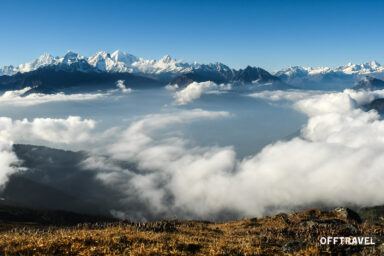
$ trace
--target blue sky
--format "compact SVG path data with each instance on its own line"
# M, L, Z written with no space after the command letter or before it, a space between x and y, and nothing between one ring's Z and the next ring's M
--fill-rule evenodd
M360 63L375 59L384 64L384 18L384 1L244 1L166 1L122 1L114 0L102 1L94 0L38 1L0 0L0 66L31 61L45 52L60 56L71 50L87 56L101 50L112 51L119 49L141 57L150 58L158 58L166 54L189 61L196 61L204 63L218 61L239 69L248 65L259 66L271 71L292 65L315 66L338 66L349 62Z

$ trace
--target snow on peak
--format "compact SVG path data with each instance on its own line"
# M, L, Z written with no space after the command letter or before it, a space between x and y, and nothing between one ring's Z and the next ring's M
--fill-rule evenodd
M377 67L382 66L375 60L373 60L369 63L372 68L379 68Z
M335 68L335 71L338 71L346 74L355 75L362 75L379 72L383 72L384 71L384 67L380 65L377 61L373 60L371 61L366 63L360 64L355 64L349 63L346 65Z
M19 72L23 73L24 72L29 72L37 69L44 66L52 65L56 63L57 60L58 59L47 53L44 53L38 58L32 62L22 64L16 67L11 65L9 66L5 66L1 69L0 70L0 75L13 75Z
M181 72L190 66L177 60L173 59L168 55L158 60L147 60L143 58L139 58L133 55L117 50L111 54L111 55L105 52L99 52L92 56L88 58L88 63L102 71L115 72L145 73L156 74L167 72Z
M138 61L132 63L132 66L136 72L149 73L155 74L168 73L181 73L189 71L191 71L194 66L193 64L185 63L180 60L172 59L169 55L165 55L164 57L158 60L148 60L141 58L138 59Z
M27 72L35 70L41 67L54 64L56 60L55 59L53 56L47 53L43 53L39 58L32 62L19 65L16 69L15 71L18 72Z
M80 54L70 51L69 50L59 62L64 63L69 65L73 63L75 63L83 59L84 59L84 57L79 55Z
M337 67L336 68L322 67L312 68L314 67L305 67L297 66L285 68L274 73L275 75L288 78L299 77L317 78L323 75L333 73L344 75L351 75L355 76L360 77L364 75L378 73L384 73L384 67L374 60L366 63L358 64L347 63L346 65Z
M134 62L138 61L139 59L135 56L119 50L117 50L111 54L112 59L116 62L121 62L125 64L126 65L130 65Z
M12 75L18 72L29 72L48 65L56 65L62 67L66 65L70 65L75 63L88 64L101 71L112 72L146 73L152 74L169 73L177 73L189 71L198 64L193 64L185 63L180 60L173 59L168 55L167 55L160 59L156 60L151 60L140 58L122 51L117 50L111 54L105 51L98 52L87 58L69 50L63 57L54 57L46 52L33 62L22 64L16 67L12 66L6 66L0 69L0 75ZM82 65L79 66L81 70Z
M161 60L162 62L167 63L171 62L172 60L172 59L169 55L165 55Z
M92 66L93 66L102 71L106 71L109 69L111 69L114 64L114 62L111 58L111 55L108 53L104 51L99 51L101 52L98 52L92 56L88 58L88 63Z
M55 58L50 54L49 53L45 53L43 54L36 60L34 60L42 64L48 63L52 64Z

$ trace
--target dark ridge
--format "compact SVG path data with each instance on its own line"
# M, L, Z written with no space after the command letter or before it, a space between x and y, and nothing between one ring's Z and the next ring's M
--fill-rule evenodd
M366 76L365 78L364 78L356 84L353 88L353 89L358 90L377 90L384 89L384 81L373 77Z
M363 109L367 111L371 110L375 110L380 114L384 114L384 99L382 98L378 99L376 99L369 103L362 106Z
M152 78L126 73L119 73L97 72L94 70L90 70L86 72L78 71L70 65L68 69L64 70L53 66L49 66L25 73L18 73L12 76L0 75L0 90L19 90L28 87L35 87L36 92L50 93L70 88L79 87L85 90L98 90L115 88L117 80L124 80L127 87L136 89L141 88L153 88L162 86L164 83Z
M281 82L281 80L277 77L272 75L268 72L262 68L256 67L247 66L244 70L242 69L239 70L234 73L234 78L233 76L232 80L237 81L244 83L252 83L252 82L257 80L261 83L272 82Z
M281 81L281 79L277 77L272 75L264 69L258 67L254 67L248 66L244 69L236 70L230 68L222 64L203 65L186 74L183 74L175 78L171 82L172 85L176 84L180 86L180 87L184 87L193 82L201 82L210 81L214 82L218 84L225 83L232 83L236 85L252 85L252 87L263 89L270 89L274 90L279 89L293 89L295 88Z
M366 207L364 207L356 210L356 211L360 216L363 221L370 222L374 222L372 223L383 221L384 219L384 205L380 205L382 206Z
M66 226L71 225L75 225L81 223L111 222L118 221L115 218L108 216L85 214L83 214L66 211L58 210L53 211L51 210L39 210L31 208L18 207L5 205L0 205L0 222L7 223L29 223L43 225Z

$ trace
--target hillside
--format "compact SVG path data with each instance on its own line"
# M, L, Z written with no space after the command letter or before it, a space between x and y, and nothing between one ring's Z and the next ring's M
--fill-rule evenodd
M353 88L353 89L358 90L380 90L384 89L384 81L373 77L366 76L356 84Z
M375 110L380 114L382 115L384 112L384 99L380 98L378 99L376 99L369 103L362 106L363 109L367 111L374 109Z
M43 226L68 226L75 225L79 223L83 223L110 222L116 221L116 219L108 216L104 216L87 214L83 214L66 211L58 210L53 211L45 210L41 210L19 207L4 205L0 204L0 230L9 230L10 228L32 226L32 227Z
M129 221L98 223L92 224L88 223L61 228L53 226L8 226L8 230L0 232L0 250L5 255L170 255L337 255L382 255L384 251L384 223L382 218L376 222L361 222L360 217L355 213L345 208L339 208L332 211L322 211L318 209L309 209L302 212L290 214L282 213L272 217L254 218L230 222L219 223L203 221L188 221L170 220L142 223ZM372 238L376 245L355 246L347 245L321 245L318 240L324 236L368 236Z
M66 89L80 88L84 91L90 91L94 90L115 88L117 80L124 80L126 85L131 88L141 88L141 89L158 87L162 86L162 83L154 79L138 75L134 75L129 73L118 73L96 72L92 71L88 72L82 72L74 70L56 70L51 67L43 67L45 68L40 68L34 71L23 73L18 73L12 76L0 76L0 90L10 90L21 89L27 87L36 87L39 89L34 92L49 93L57 91L62 91Z

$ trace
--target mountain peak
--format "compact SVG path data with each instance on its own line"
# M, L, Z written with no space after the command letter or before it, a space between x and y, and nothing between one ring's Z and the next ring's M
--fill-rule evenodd
M126 52L119 50L114 51L111 55L111 57L116 59L116 60L120 58L124 57L128 55Z
M382 66L375 60L373 60L369 62L369 64L372 68L376 68L380 66Z
M69 56L78 56L79 54L74 52L70 50L68 50L66 54L65 53L64 57Z
M80 54L70 51L69 51L64 55L63 60L62 62L65 63L70 64L76 62L82 58L82 57L78 55Z
M119 48L118 50L116 50L111 54L114 55L124 55L127 53L123 51L122 52Z
M159 60L165 63L168 63L172 62L173 59L172 59L170 55L166 55Z
M95 54L96 55L104 56L107 57L111 55L108 53L109 52L104 51L100 51Z
M51 54L47 53L44 53L40 56L39 56L38 60L45 60L49 59L54 58Z
M133 55L132 55L120 50L117 50L111 54L111 58L116 62L121 62L125 64L123 65L130 65L133 63L138 61L139 59L139 58Z

